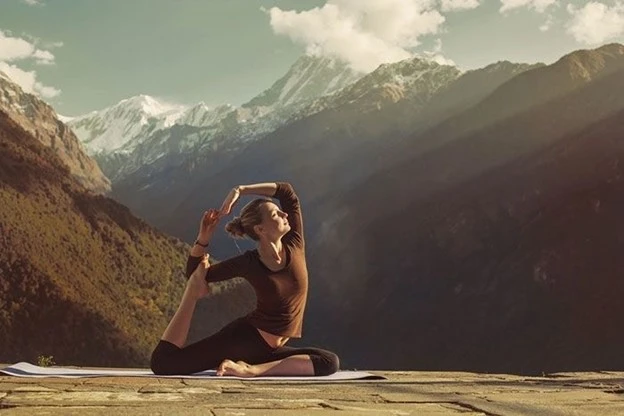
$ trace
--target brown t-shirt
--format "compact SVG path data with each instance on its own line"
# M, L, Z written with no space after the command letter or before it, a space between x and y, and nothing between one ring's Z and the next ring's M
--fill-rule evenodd
M278 199L282 210L288 214L288 219L291 229L282 239L286 254L285 267L278 271L272 271L261 262L257 249L249 250L238 256L210 265L205 279L209 282L221 281L237 277L243 277L252 285L256 292L257 302L256 309L246 316L248 321L257 328L274 335L298 338L302 337L302 325L308 290L308 275L305 257L302 216L299 200L290 183L279 182L274 197ZM186 269L187 277L191 275L201 261L201 257L189 256Z

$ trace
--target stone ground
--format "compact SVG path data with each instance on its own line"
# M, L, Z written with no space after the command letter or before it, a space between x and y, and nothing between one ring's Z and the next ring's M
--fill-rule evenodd
M452 372L412 372L370 371L371 373L386 376L387 380L329 382L309 381L284 381L210 380L122 377L85 378L80 379L0 377L0 415L207 415L211 416L310 415L318 416L391 415L624 415L624 372L594 372L549 374L543 377L529 377L501 374L483 374Z

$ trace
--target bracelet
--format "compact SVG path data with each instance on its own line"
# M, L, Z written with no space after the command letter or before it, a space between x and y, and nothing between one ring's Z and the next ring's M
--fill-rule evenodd
M197 245L201 246L201 247L205 248L209 246L209 242L205 243L207 244L202 244L199 240L195 240L194 244Z

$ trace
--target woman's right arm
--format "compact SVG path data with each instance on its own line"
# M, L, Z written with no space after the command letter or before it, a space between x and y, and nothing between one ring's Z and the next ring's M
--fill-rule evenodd
M216 282L230 279L236 277L246 277L251 264L251 258L248 252L242 254L220 262L211 264L208 268L205 278L206 282ZM189 255L186 267L186 277L189 278L196 268L200 265L203 255L198 256Z
M220 218L219 215L219 211L215 209L211 209L204 212L201 219L197 237L190 251L189 257L187 260L186 271L186 275L188 279L191 273L196 269L205 253L206 250L213 235Z
M211 209L204 212L201 219L198 234L190 253L193 256L202 256L210 241L216 229L216 227L220 219L219 210Z
M220 218L218 210L212 209L204 212L200 221L199 231L198 232L197 237L190 251L186 266L186 272L185 274L188 279L198 266L206 253L205 252L213 235Z

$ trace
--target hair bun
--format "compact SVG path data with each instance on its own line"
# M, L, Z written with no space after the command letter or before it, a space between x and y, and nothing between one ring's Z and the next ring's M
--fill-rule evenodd
M235 238L244 238L246 234L244 230L243 224L241 218L237 216L225 225L225 230Z

